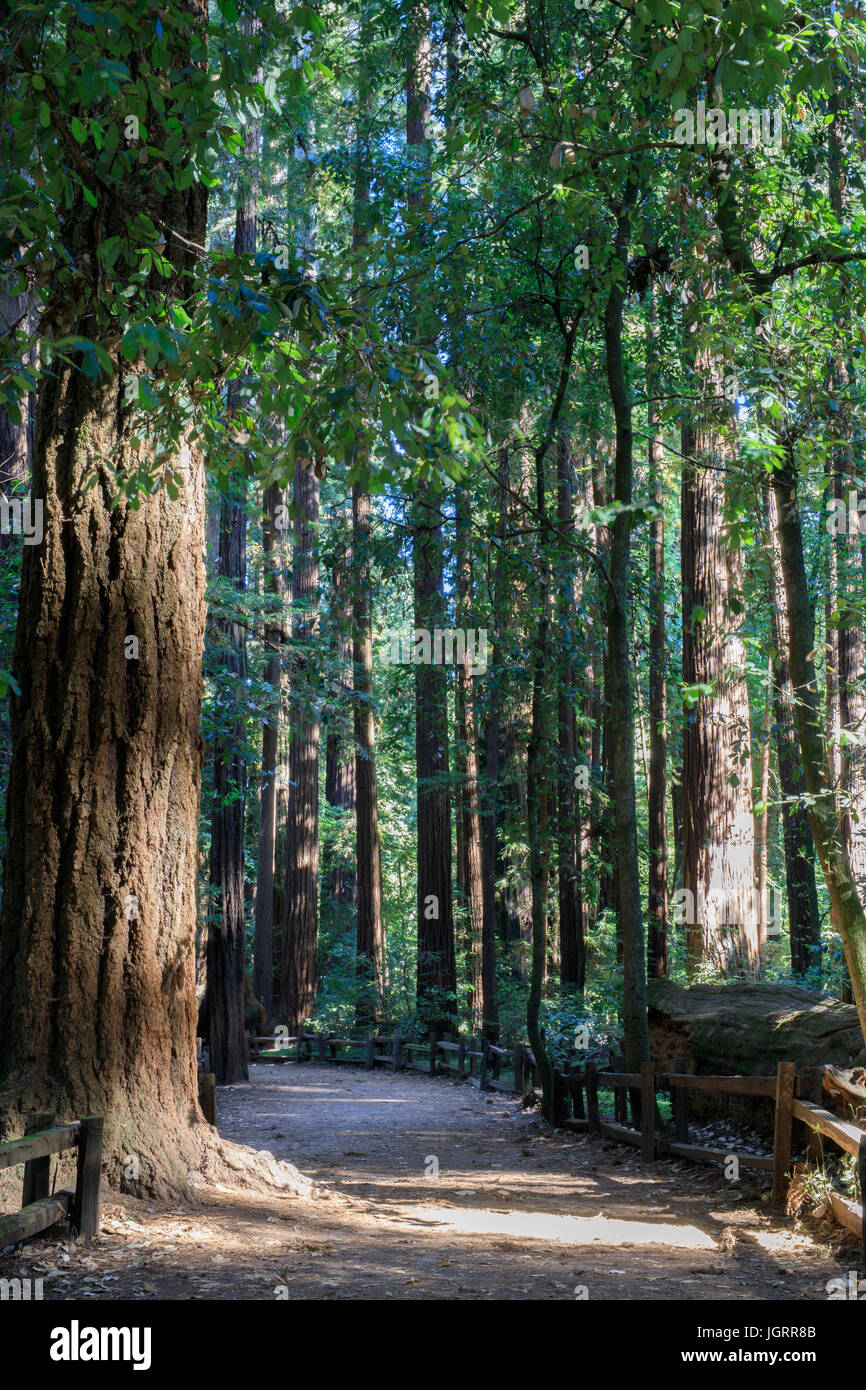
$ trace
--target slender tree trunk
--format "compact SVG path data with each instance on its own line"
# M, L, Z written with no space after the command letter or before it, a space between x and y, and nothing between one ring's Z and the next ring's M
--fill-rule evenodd
M788 616L790 674L808 804L809 823L842 941L861 1026L866 1036L866 918L844 842L835 791L830 780L826 744L823 736L814 661L814 630L798 500L796 467L790 445L784 465L772 475L779 518L778 534Z
M483 962L483 921L484 917L477 735L475 708L474 679L464 663L456 667L455 710L455 748L458 844L458 882L462 891L466 956L469 988L468 1002L472 1033L480 1029L488 1011L484 997ZM457 576L457 628L465 632L475 627L473 613L472 522L470 498L464 487L457 492L456 506Z
M379 831L373 693L373 648L371 558L371 501L364 482L355 482L352 491L352 547L355 569L353 596L353 660L356 805L356 972L360 990L356 1005L356 1021L360 1027L377 1025L384 1010L385 966L385 942L381 911L381 851ZM353 216L353 248L357 252L367 245L370 194L369 179L369 123L372 107L367 56L371 33L369 9L363 6L359 30L358 109ZM366 455L355 462L367 465Z
M456 1003L456 972L453 920L450 773L448 744L446 672L441 665L421 662L415 665L417 806L417 1003L427 1023L441 1033L452 1026ZM422 225L421 213L429 199L429 161L424 130L430 114L430 18L425 0L416 0L411 9L406 94L406 143L411 165L408 201L410 212ZM415 627L430 634L446 627L443 591L442 497L431 482L417 479L412 510ZM416 323L420 321L420 301L412 306Z
M499 484L497 488L497 528L493 574L493 606L494 628L488 670L486 713L487 717L484 739L484 766L482 820L483 927L482 944L482 971L484 1008L483 1033L488 1040L495 1042L498 1037L497 945L497 923L500 904L496 888L501 865L498 838L500 800L499 775L501 725L501 665L499 658L505 598L503 551L507 512L505 487L508 474L507 450L500 448L498 462Z
M583 991L585 983L585 949L579 851L580 825L575 787L576 765L576 667L574 658L576 590L572 555L568 551L562 555L559 584L560 630L564 643L557 709L559 760L557 811L559 927L560 955L559 971L561 982ZM561 542L572 539L574 530L574 472L570 441L565 433L560 433L557 450L557 517Z
M255 916L253 989L269 1017L274 1009L273 988L274 975L273 940L275 908L275 888L278 750L283 681L281 652L286 639L284 620L272 621L265 624L265 644L268 652L264 677L274 692L262 734L262 774ZM275 524L285 513L285 492L273 483L264 494L263 539L264 582L266 591L282 604L286 594L283 547L284 530Z
M361 1026L377 1024L383 1009L384 975L384 936L381 912L381 868L375 745L375 719L372 701L373 681L372 677L373 651L370 579L370 496L359 483L353 486L353 547L357 579L354 596L354 624L353 657L355 690L354 721L356 754L357 973L364 987L356 1008L357 1021Z
M246 804L246 767L243 751L244 731L242 718L236 718L228 740L214 742L214 794L211 827L210 881L213 891L207 949L207 994L208 1039L211 1068L219 1086L248 1078L244 1025L245 946L246 942L244 823ZM246 583L246 486L243 476L232 478L221 501L217 572L241 593ZM244 135L244 161L236 213L234 246L236 255L251 256L256 250L260 127L251 123ZM243 688L247 672L245 631L239 623L224 620L217 625L223 675L233 679L235 697ZM233 380L229 382L227 406L229 420L243 403L243 381ZM254 20L244 17L241 33L252 35Z
M207 1026L211 1068L219 1086L248 1078L244 1028L245 926L244 865L244 830L246 771L242 748L243 726L239 720L234 723L227 741L215 743L210 865L212 895L207 948ZM219 545L219 574L232 580L239 589L243 586L246 567L246 524L245 501L242 491L239 498L222 500ZM220 620L216 628L221 646L221 677L232 680L231 698L236 699L246 677L246 647L243 627L229 620Z
M336 557L332 575L332 654L339 707L345 704L345 691L352 688L352 628L353 598L351 580L353 558L348 538ZM340 813L339 827L345 817L354 815L356 808L356 778L354 742L334 710L334 716L329 720L326 741L325 797L328 804ZM325 848L324 890L327 896L329 913L342 929L347 924L355 901L356 877L353 865L333 842L329 841ZM345 518L341 515L339 525L345 526Z
M841 536L831 536L831 544L835 549L837 588L830 593L837 596L836 637L840 737L848 736L840 752L840 783L842 790L842 836L861 901L866 900L866 751L860 742L866 733L866 685L862 623L863 575L859 527L853 535L847 527ZM830 206L840 222L844 223L848 214L843 178L845 129L848 125L848 90L833 90L828 104L833 117L828 129L828 187ZM855 457L850 424L840 415L845 436L835 458L834 476L836 495L847 501L849 493L858 491L858 478L862 472L862 460ZM851 339L850 312L843 312L834 364L834 390L842 397L850 395L851 383L856 380L856 369L844 359Z
M310 707L316 700L313 648L318 632L319 557L318 550L319 483L312 460L298 460L294 482L294 502L296 510L293 586L294 632L294 672L298 672L298 691L293 690L292 705L294 713L290 748L282 970L280 1010L293 1032L312 1018L316 1000L318 927L319 719Z
M772 656L768 661L760 746L759 783L759 810L755 817L755 869L757 884L758 975L762 974L766 963L768 888L768 845L769 811L770 755L772 718Z
M795 725L788 655L790 639L786 597L780 556L778 510L774 491L769 488L770 578L770 604L774 660L773 687L775 733L782 807L782 818L791 965L794 974L801 974L820 965L821 932L815 873L815 850L804 800L805 785Z
M665 579L664 549L665 539L664 508L665 490L661 471L663 435L654 403L650 401L648 408L648 482L653 502L658 509L650 527L649 584L649 739L650 745L648 786L648 975L662 979L668 972L667 815L667 782ZM647 340L647 395L654 396L658 378L655 365L658 348L658 326L655 294L653 290Z
M618 866L619 913L622 926L624 1047L627 1069L637 1070L641 1061L649 1060L646 1002L646 958L637 845L634 757L634 724L631 679L632 660L629 643L628 596L631 516L627 509L616 517L611 528L608 604L608 658L612 736L612 765L615 800L615 842ZM604 330L607 379L616 427L614 499L628 509L633 497L633 445L632 412L625 376L623 338L625 275L620 271L611 288L605 310ZM627 264L630 217L638 187L629 181L618 218L614 257L623 267Z

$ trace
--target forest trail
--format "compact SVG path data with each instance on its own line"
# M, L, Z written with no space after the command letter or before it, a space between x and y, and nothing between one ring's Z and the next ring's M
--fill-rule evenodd
M368 1073L358 1068L257 1064L248 1083L217 1090L219 1129L224 1136L289 1159L320 1186L314 1198L298 1200L205 1190L200 1205L164 1208L113 1196L103 1204L103 1233L92 1247L43 1240L0 1262L0 1276L46 1274L45 1298L241 1300L306 1299L678 1299L825 1300L827 1280L840 1272L838 1239L798 1233L760 1200L769 1187L762 1177L731 1184L714 1168L663 1160L647 1166L626 1148L554 1131L510 1096L480 1094L474 1086L412 1074ZM431 1177L430 1156L438 1159L439 1177Z

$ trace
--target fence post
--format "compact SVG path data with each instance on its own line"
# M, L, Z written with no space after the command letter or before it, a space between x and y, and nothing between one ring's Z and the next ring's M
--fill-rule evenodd
M215 1127L216 1123L215 1098L215 1075L212 1071L208 1073L199 1073L198 1080L199 1103L206 1121Z
M370 1071L374 1070L375 1064L375 1038L373 1033L368 1033L365 1043L365 1069Z
M402 1067L402 1034L399 1029L395 1029L393 1040L393 1069L395 1073Z
M866 1272L866 1134L859 1141L857 1164L861 1202L862 1241L861 1255L864 1272Z
M50 1171L51 1155L27 1160L24 1170L22 1206L25 1207L49 1195ZM34 1112L28 1116L25 1129L25 1135L33 1134L54 1127L57 1116L52 1112Z
M429 1035L430 1046L429 1059L429 1074L434 1077L437 1072L437 1040L435 1027L430 1026Z
M671 1093L675 1132L675 1139L677 1143L687 1144L689 1135L688 1106L688 1090L683 1087L671 1086ZM686 1074L687 1063L685 1058L677 1058L675 1062L675 1072L679 1074Z
M519 1044L514 1047L513 1054L514 1082L514 1089L517 1094L525 1096L526 1092L526 1085L525 1076L530 1067L523 1046Z
M628 1089L623 1086L615 1086L614 1094L615 1121L624 1126L628 1124ZM624 1058L618 1057L615 1063L611 1061L611 1070L622 1072L625 1068Z
M465 1079L466 1071L466 1055L467 1047L465 1038L461 1037L458 1040L457 1067L457 1074L459 1082Z
M641 1065L641 1145L643 1159L655 1159L655 1081L652 1063L644 1061Z
M582 1068L569 1062L567 1066L567 1075L569 1079L569 1087L572 1103L573 1118L582 1119L586 1118L583 1095L583 1084L575 1082L572 1078L581 1074Z
M787 1177L791 1164L792 1107L795 1073L795 1062L779 1062L777 1072L776 1102L774 1135L773 1200L780 1204L784 1203L787 1190Z
M88 1116L81 1119L78 1153L77 1176L72 1216L72 1225L83 1238L90 1239L97 1233L99 1221L99 1194L104 1120L102 1116Z
M487 1038L482 1039L482 1053L479 1076L479 1090L483 1092L488 1089L487 1084L487 1076L489 1052L489 1042Z
M600 1134L601 1130L598 1094L597 1067L596 1062L588 1061L585 1065L586 1098L588 1118L588 1129L590 1133Z
M807 1073L804 1083L803 1093L805 1098L820 1106L822 1102L822 1087L823 1067L819 1067ZM822 1165L824 1160L824 1149L822 1136L820 1130L815 1126L809 1125L807 1149L809 1162L817 1166Z

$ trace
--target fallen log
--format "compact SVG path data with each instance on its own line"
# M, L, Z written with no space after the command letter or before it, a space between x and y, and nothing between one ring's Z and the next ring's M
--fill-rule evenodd
M866 1053L856 1007L839 1003L820 993L785 984L736 981L720 985L697 985L687 989L667 980L648 981L648 1019L651 1060L657 1072L676 1072L678 1058L685 1058L685 1071L699 1075L773 1076L780 1061L792 1061L797 1074L815 1073L827 1063L843 1069L866 1062ZM773 1132L773 1101L747 1097L726 1097L689 1091L689 1107L696 1118L719 1116L744 1121L766 1136Z
M737 982L721 985L700 985L685 988L667 980L650 980L647 987L650 1045L653 1064L657 1071L674 1071L677 1057L685 1057L688 1071L701 1074L773 1075L780 1061L794 1061L798 1074L829 1063L842 1068L866 1064L866 1055L856 1007L835 1002L820 993L785 984Z
M837 1110L847 1118L851 1118L861 1124L866 1116L866 1075L866 1070L860 1067L845 1071L835 1066L829 1065L824 1068L822 1080L824 1089L832 1096Z

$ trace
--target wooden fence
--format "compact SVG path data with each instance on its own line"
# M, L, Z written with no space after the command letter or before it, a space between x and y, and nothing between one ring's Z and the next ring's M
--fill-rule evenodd
M0 1248L20 1242L45 1230L68 1217L79 1234L88 1239L97 1234L99 1219L99 1197L103 1128L103 1116L90 1116L69 1124L57 1125L55 1114L40 1113L29 1116L24 1138L0 1144L0 1170L24 1163L22 1210L0 1217ZM63 1190L49 1195L51 1155L77 1147L77 1173L75 1191Z

